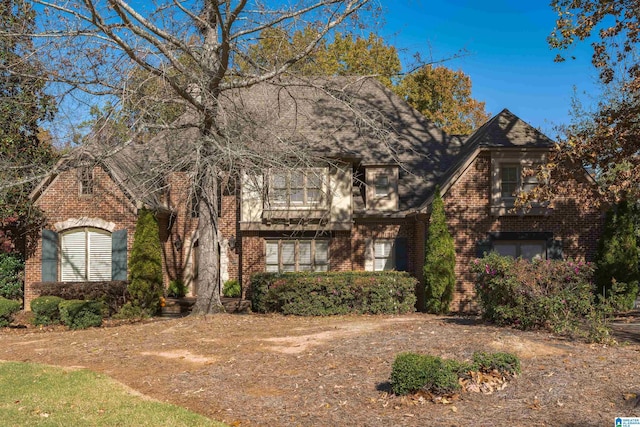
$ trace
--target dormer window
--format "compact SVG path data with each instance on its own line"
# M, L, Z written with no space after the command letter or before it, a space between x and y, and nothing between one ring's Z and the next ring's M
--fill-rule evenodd
M389 176L385 174L380 174L376 177L375 186L375 193L376 197L384 197L388 196L390 192L389 183Z
M515 198L520 188L520 181L521 174L519 165L508 165L504 164L506 165L501 165L501 198Z
M79 192L80 195L93 195L94 191L94 184L93 167L85 166L80 168L78 172Z
M270 171L269 201L272 206L298 207L313 206L320 205L323 201L323 197L326 178L326 170L323 168L307 168L309 169L286 170L274 170Z
M513 209L519 193L530 193L538 184L537 172L540 164L544 164L546 158L544 153L528 152L506 153L499 152L492 154L492 178L491 209L493 215L514 215L519 213ZM526 210L526 214L537 215L548 212L547 208L540 205L535 205L530 209Z
M394 211L398 209L399 202L398 187L399 171L397 166L366 166L365 174L366 188L366 208L371 210L382 211Z

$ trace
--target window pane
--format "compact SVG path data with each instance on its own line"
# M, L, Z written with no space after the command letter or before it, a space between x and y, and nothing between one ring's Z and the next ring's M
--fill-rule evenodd
M502 166L501 169L502 177L502 181L513 182L517 182L518 178L518 167L516 166Z
M298 261L301 266L303 264L311 266L311 241L299 241L299 248Z
M278 242L267 242L266 245L266 264L269 265L276 265L276 270L277 272L278 258Z
M387 259L383 258L376 258L375 261L374 271L384 271L387 261Z
M284 174L280 173L274 173L272 176L273 184L273 188L280 189L285 189L287 188L286 181L286 177Z
M513 197L516 195L517 191L517 183L514 183L502 182L502 187L501 191L502 197Z
M520 256L525 259L531 260L536 259L546 259L546 242L528 242L526 243L522 243L520 247Z
M291 173L291 188L303 188L304 186L304 174L300 171L295 171Z
M295 267L295 242L282 242L281 246L282 254L282 259L283 269L285 265L290 265ZM284 271L290 271L289 269Z
M300 204L304 203L304 190L305 189L301 188L296 189L292 187L291 190L291 195L290 202L293 204Z
M61 264L61 281L82 281L86 280L86 234L84 229L63 234L62 237Z
M310 172L307 176L307 188L312 189L320 189L322 188L323 180L322 172L318 171L319 172Z
M321 201L322 194L320 190L316 189L308 189L307 192L307 202L310 203L316 203L320 201Z
M375 186L375 192L376 196L384 196L388 195L389 191L389 177L386 175L378 175L376 179Z
M510 256L516 258L517 256L517 247L516 243L510 242L494 242L493 249L497 252L502 256Z
M326 264L322 264L324 265L316 265L315 267L315 271L322 272L327 272L328 270L328 265Z
M390 241L376 241L375 244L375 256L376 258L380 257L384 257L385 258L390 256L391 250L392 245Z
M328 264L328 241L324 240L325 241L315 241L315 260L316 264Z
M105 232L91 231L87 231L89 260L88 266L89 272L88 276L90 281L107 281L111 280L111 274L112 270L111 266L112 262L112 239L110 234Z

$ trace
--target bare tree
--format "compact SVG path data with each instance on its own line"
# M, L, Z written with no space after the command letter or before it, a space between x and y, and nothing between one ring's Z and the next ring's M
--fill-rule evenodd
M242 159L268 159L273 150L253 151L246 145L223 110L223 94L275 79L286 73L292 65L312 53L321 41L337 27L357 19L358 14L374 11L370 0L293 0L288 2L256 0L158 0L149 2L120 0L31 0L41 19L34 39L54 90L68 98L60 101L61 109L84 102L105 106L96 97L105 97L116 110L125 103L141 108L170 99L173 105L180 105L186 113L176 122L157 120L150 124L146 115L129 115L126 124L131 138L134 133L148 131L151 127L167 129L183 128L180 134L189 136L188 156L194 188L199 196L199 277L198 298L193 314L204 314L220 311L218 245L218 195L220 180L229 176ZM315 22L318 32L305 47L270 69L257 64L248 71L237 68L238 59L251 62L248 49L265 29L276 28L289 32ZM151 81L158 90L147 93L144 102L140 97L141 84ZM152 98L161 92L168 96Z

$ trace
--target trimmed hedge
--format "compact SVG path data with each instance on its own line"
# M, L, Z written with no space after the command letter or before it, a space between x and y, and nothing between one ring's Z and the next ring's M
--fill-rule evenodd
M41 282L34 284L34 288L38 291L40 295L55 296L59 297L65 300L97 300L105 303L109 309L110 315L118 312L128 299L128 293L127 291L128 281L106 281L104 282Z
M262 273L254 274L251 278L251 298L253 310L257 312L279 312L284 314L321 316L352 313L361 314L397 314L411 312L415 310L417 280L405 272L387 271L389 272L330 272Z
M61 319L64 324L71 329L85 329L91 327L98 327L102 325L102 312L104 305L98 301L70 300L60 302L59 306Z
M32 300L30 304L32 312L34 313L33 323L36 325L44 325L57 324L61 322L59 305L64 299L57 296L42 296Z
M24 263L20 255L13 253L0 253L0 297L4 297L8 299L17 300L22 299L23 293Z
M442 359L435 356L410 353L401 353L396 358L392 366L391 383L393 392L398 395L402 395L416 392L420 390L431 391L438 394L448 394L460 389L457 372L452 369L453 365L447 363Z
M520 362L516 355L508 353L492 353L476 352L473 356L473 363L460 362L450 359L444 359L434 356L407 352L398 354L393 364L390 381L393 392L397 395L411 394L422 390L442 395L454 393L461 388L459 378L467 377L470 372L491 372L497 369L501 374L512 376L520 373Z
M0 327L4 327L8 326L13 320L14 316L17 312L21 310L22 304L18 301L8 299L0 296Z

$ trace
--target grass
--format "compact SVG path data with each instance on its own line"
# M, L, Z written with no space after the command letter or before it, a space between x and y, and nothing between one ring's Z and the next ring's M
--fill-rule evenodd
M38 364L11 362L0 363L0 411L3 425L56 426L81 425L102 426L225 426L207 418L176 406L151 400L135 394L124 386L106 376L87 370L67 370Z

